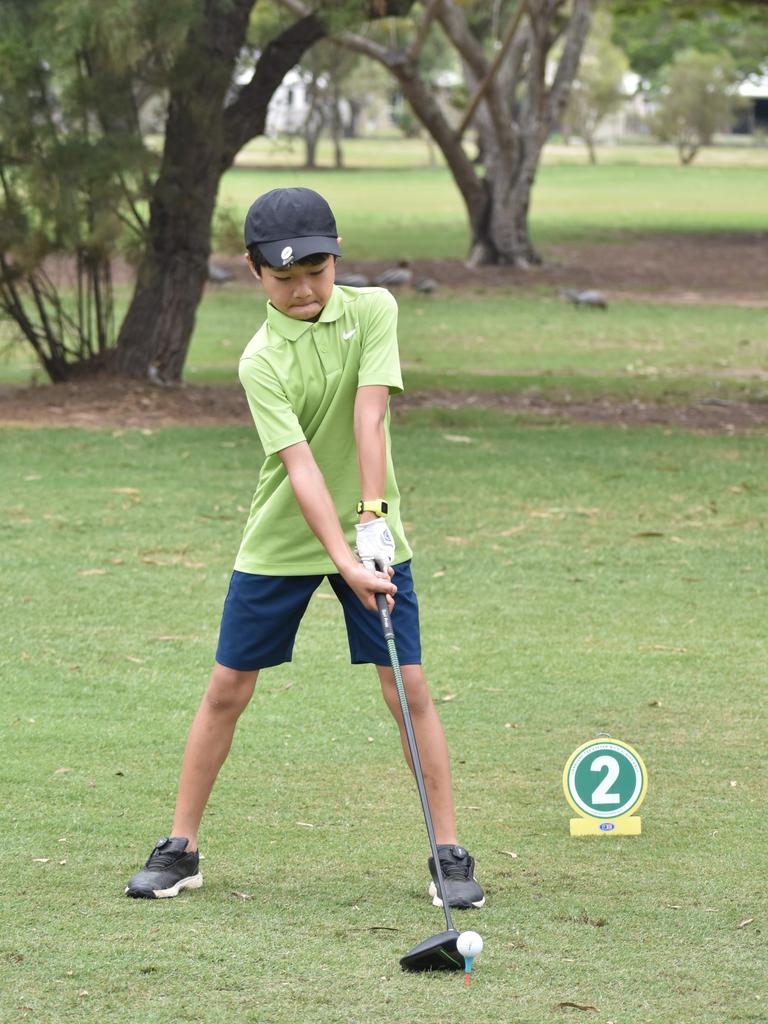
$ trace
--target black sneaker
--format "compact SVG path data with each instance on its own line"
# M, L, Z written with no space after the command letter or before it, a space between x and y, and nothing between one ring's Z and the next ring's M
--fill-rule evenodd
M199 872L199 852L185 852L188 841L186 837L160 838L145 864L144 868L130 879L125 889L125 894L130 897L155 899L175 897L185 888L193 889L202 887L202 876Z
M437 847L446 895L450 907L462 909L479 908L485 904L485 893L474 876L475 859L463 848L456 845L442 844ZM434 860L431 856L428 863L433 880L429 887L429 893L435 906L442 908L443 904L438 891Z

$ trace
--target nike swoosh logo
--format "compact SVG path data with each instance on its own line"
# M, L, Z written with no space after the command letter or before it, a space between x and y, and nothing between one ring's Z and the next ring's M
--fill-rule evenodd
M348 331L343 332L342 336L343 340L349 340L355 333L359 324L355 324L355 326Z

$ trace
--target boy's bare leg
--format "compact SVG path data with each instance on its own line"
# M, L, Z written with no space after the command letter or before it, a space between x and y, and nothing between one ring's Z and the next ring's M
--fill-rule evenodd
M437 844L457 844L449 756L443 728L431 697L423 670L420 665L404 665L401 669L432 817ZM392 670L384 666L377 666L384 698L398 725L404 754L412 771L412 764L398 696Z
M206 691L190 728L183 759L173 825L172 835L188 837L188 851L197 851L198 831L204 810L218 774L229 752L238 718L249 702L255 688L258 672L240 672L226 668L216 663Z

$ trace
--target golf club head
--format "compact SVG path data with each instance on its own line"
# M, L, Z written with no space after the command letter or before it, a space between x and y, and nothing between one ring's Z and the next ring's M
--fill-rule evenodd
M454 929L435 934L412 948L399 960L403 969L411 971L464 970L465 966L464 957L457 952L456 944L460 933Z

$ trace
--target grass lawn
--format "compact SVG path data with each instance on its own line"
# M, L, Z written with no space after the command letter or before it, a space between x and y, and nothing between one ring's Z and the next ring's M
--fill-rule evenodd
M597 167L562 157L563 147L557 147L541 164L532 195L530 223L533 242L541 247L563 241L607 240L620 238L623 232L653 233L668 231L768 231L768 203L765 186L768 150L739 147L706 151L701 160L686 168L677 164L669 147L604 147ZM346 173L327 168L305 171L294 153L294 166L271 166L267 139L257 149L244 151L240 165L227 172L222 181L218 203L240 223L254 197L271 188L298 185L312 186L326 196L333 207L349 259L464 258L468 247L466 217L460 195L446 167L419 165L416 149L398 140L363 143L359 159L366 167L354 165Z
M612 301L607 312L578 310L555 297L551 289L538 295L481 286L458 294L442 290L438 296L422 296L411 291L398 294L400 351L407 388L467 388L479 390L536 391L557 395L633 397L657 401L690 401L705 396L764 401L768 392L764 369L768 363L768 333L764 308L621 300ZM264 295L257 286L232 283L223 288L210 288L198 310L197 325L184 372L187 381L236 383L239 354L264 317ZM1 366L3 379L21 384L41 374L25 349L16 348Z
M412 944L440 929L442 917L425 899L427 844L417 798L370 669L349 667L339 610L324 590L311 602L292 665L265 673L213 796L204 833L206 887L168 903L132 902L121 897L122 884L166 829L184 735L209 669L223 595L261 454L251 430L218 428L120 432L0 431L2 465L2 737L5 772L1 1019L10 1022L201 1022L434 1024L446 1020L555 1022L581 1014L563 1004L597 1007L584 1016L604 1024L719 1024L765 1020L765 734L758 703L766 685L764 534L768 507L764 437L706 437L670 432L526 425L489 413L423 413L396 416L395 444L421 599L426 664L452 749L462 841L476 853L489 906L459 924L480 929L487 943L468 992L458 976L402 975L397 958ZM648 765L650 782L641 838L570 839L560 773L572 749L603 731L635 744Z
M762 369L768 362L768 337L765 310L760 308L624 301L612 302L607 312L578 310L549 293L522 296L514 290L476 288L456 294L443 290L437 298L406 291L398 295L400 352L407 388L457 387L481 389L567 391L585 395L630 395L658 400L685 400L713 393L745 398L765 398L767 386ZM199 312L195 336L185 370L187 381L236 380L238 355L263 317L263 296L257 287L230 285L224 290L209 290Z

